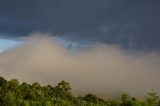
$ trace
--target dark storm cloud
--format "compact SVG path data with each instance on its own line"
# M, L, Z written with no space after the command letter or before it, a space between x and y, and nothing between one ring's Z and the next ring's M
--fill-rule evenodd
M92 42L103 42L111 44L116 43L120 44L128 48L131 47L139 49L144 48L156 49L160 50L160 31L159 33L160 25L160 14L159 12L160 8L159 3L160 5L160 0L98 0L44 0L24 0L26 1L18 0L0 0L0 32L9 36L6 37L25 36L32 32L38 32L36 31L45 32L50 32L57 36L77 41Z

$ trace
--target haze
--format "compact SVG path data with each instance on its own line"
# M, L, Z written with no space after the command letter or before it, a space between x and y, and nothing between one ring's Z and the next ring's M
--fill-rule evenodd
M114 45L101 44L101 43L97 44L92 48L86 50L82 50L77 52L75 51L71 51L65 48L61 45L51 39L51 37L46 34L45 36L40 36L36 34L32 34L27 40L26 43L20 45L14 48L6 50L0 54L0 71L1 75L8 79L16 78L20 80L21 82L26 81L31 83L35 81L39 82L42 84L51 84L56 85L59 81L64 80L70 82L72 89L73 87L73 92L78 93L88 93L90 92L101 95L107 95L118 94L128 92L132 95L140 96L153 89L156 91L158 91L160 87L159 83L160 79L159 75L160 73L160 54L155 52L144 53L138 54L130 53L120 48L120 46Z

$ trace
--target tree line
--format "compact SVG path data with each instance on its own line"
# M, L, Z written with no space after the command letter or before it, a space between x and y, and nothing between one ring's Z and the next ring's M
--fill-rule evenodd
M17 79L13 79L8 81L2 77L0 77L0 106L160 106L160 99L158 95L154 92L149 92L145 97L145 99L141 100L138 99L134 97L131 97L127 94L122 94L121 99L119 99L105 100L93 94L90 94L75 96L72 94L70 84L64 80L59 83L55 86L50 85L44 86L43 86L36 82L32 84L31 84L24 82L21 85Z

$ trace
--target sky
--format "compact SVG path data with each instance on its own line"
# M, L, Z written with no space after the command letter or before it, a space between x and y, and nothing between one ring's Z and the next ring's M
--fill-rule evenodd
M70 82L73 87L73 92L92 92L98 94L116 93L129 92L135 95L141 95L153 88L160 93L158 81L160 80L160 32L160 0L44 0L0 0L0 75L1 75L8 79L19 79L20 82L25 81L31 83L35 81L44 84L54 84L62 80L66 80Z
M0 39L0 52L1 52L8 49L15 47L21 44L23 42L21 41L17 41L5 39Z
M13 39L15 40L11 39L7 39L1 38L0 41L0 53L9 49L11 49L21 45L27 41L25 40L17 40ZM62 39L60 39L56 37L53 37L51 38L53 42L54 41L58 43L63 46L63 47L72 49L77 48L78 50L78 45L77 47L78 44L76 42L66 41Z
M68 40L74 42L85 44L93 44L98 42L102 43L111 44L117 44L121 46L126 49L142 50L149 51L160 51L160 30L159 32L160 24L160 13L159 15L160 5L159 7L160 1L158 0L128 0L103 0L99 1L95 0L81 0L77 1L73 0L69 0L65 1L65 0L60 1L54 0L44 0L46 1L41 0L37 1L29 0L25 1L17 0L12 1L8 0L0 0L0 28L1 38L17 39L28 36L31 33L41 32L44 33L52 33L52 36L55 36L61 39Z

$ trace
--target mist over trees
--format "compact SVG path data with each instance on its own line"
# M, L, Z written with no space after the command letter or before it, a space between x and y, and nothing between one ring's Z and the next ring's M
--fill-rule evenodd
M34 84L29 84L25 82L24 81L21 85L17 79L13 79L8 81L2 77L0 77L0 106L160 106L160 99L159 97L154 91L150 92L146 95L144 100L140 100L134 97L132 97L127 94L122 94L121 99L109 99L105 100L93 94L90 94L75 96L72 94L70 84L64 80L59 83L55 86L50 85L44 86L41 85L37 82L33 83Z

